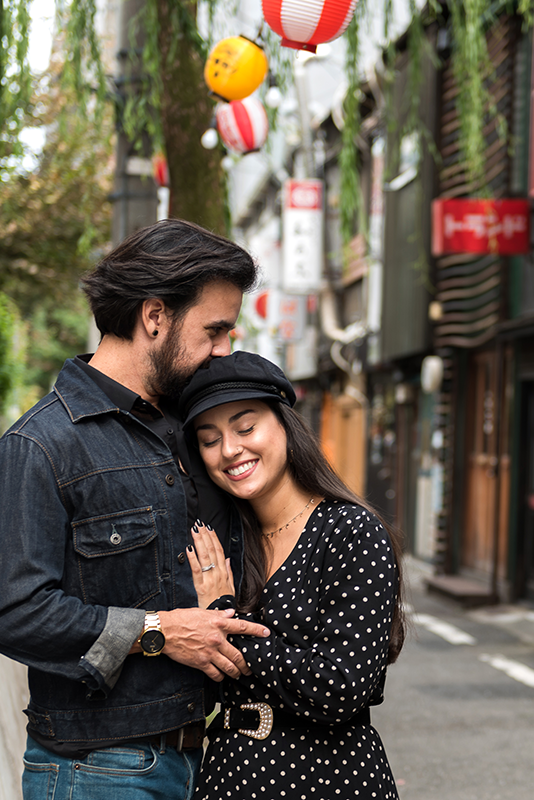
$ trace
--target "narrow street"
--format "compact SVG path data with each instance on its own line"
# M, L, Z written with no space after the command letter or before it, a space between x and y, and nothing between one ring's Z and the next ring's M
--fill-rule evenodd
M417 562L409 562L410 587L406 604L411 605L409 638L398 663L389 669L385 704L373 711L372 718L383 739L398 784L401 800L533 800L534 712L534 609L524 606L504 606L466 611L445 599L427 594L423 584L425 568Z

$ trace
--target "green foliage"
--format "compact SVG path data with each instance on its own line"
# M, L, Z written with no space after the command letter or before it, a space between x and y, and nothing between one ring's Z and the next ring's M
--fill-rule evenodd
M57 57L36 88L31 102L35 110L34 123L46 126L48 136L34 172L15 172L3 183L0 210L0 290L7 294L18 310L20 322L16 330L25 332L26 347L21 346L18 361L26 364L20 378L24 385L33 387L27 398L30 402L47 392L54 377L66 357L84 348L89 315L79 289L79 278L93 263L100 250L108 245L110 237L110 205L106 201L112 187L113 167L112 110L108 108L98 128L77 111L75 96L66 90L61 82L62 62ZM19 390L17 401L26 403ZM57 123L60 115L64 121L62 127Z
M30 386L39 387L39 393L43 394L49 390L65 360L74 354L86 351L90 317L86 302L79 291L72 299L68 306L59 307L48 299L36 306L29 318L25 383Z
M269 73L275 80L281 94L285 95L293 84L294 53L287 48L280 47L280 39L268 26L264 26L261 35L261 40L269 62ZM279 122L279 109L265 106L270 131L276 130ZM259 91L263 103L269 87L269 81L264 81ZM270 141L268 137L266 147L270 148Z
M151 141L154 151L165 151L164 140L161 122L161 100L163 89L161 73L161 55L158 42L159 28L156 0L147 0L140 12L131 20L129 34L130 46L124 82L120 89L124 104L122 116L119 121L129 138L139 150L143 147L143 135L146 131ZM175 24L177 15L173 12L173 24ZM175 39L175 47L179 40L178 32Z
M529 30L534 24L534 0L518 0L518 13L523 19L525 25Z
M347 44L346 59L346 70L348 86L344 107L345 113L345 119L342 134L342 146L339 157L339 162L341 177L340 195L341 231L344 245L348 245L354 234L355 219L358 211L361 225L363 224L362 213L363 205L360 185L357 140L360 128L360 112L359 35L361 18L365 11L365 3L360 3L346 33Z
M8 398L16 382L17 366L15 355L14 337L16 329L17 314L14 304L4 293L0 292L0 415L4 412Z
M146 0L140 11L131 21L129 35L130 41L129 66L128 73L137 77L129 86L127 76L122 90L124 104L121 122L129 139L141 150L143 133L147 133L154 151L166 151L161 116L164 87L162 77L163 71L171 69L177 58L181 44L185 39L202 61L206 60L210 48L198 31L195 17L196 3L179 1L168 3L168 21L170 28L170 39L172 43L163 64L159 39L160 31L158 12L158 0ZM218 0L209 0L209 17L212 21Z
M492 116L497 114L487 87L486 80L493 72L487 48L486 31L481 24L481 19L487 7L485 0L451 0L450 5L453 36L453 68L459 91L458 100L458 109L461 127L461 146L466 158L468 179L473 185L478 186L484 191L485 177L485 140L483 128L487 121L487 109Z
M0 0L0 177L13 168L22 153L19 137L30 105L31 89L31 81L28 57L29 3L25 0Z
M59 24L64 31L68 54L63 67L62 80L67 91L73 90L83 116L94 116L95 124L100 124L102 118L104 103L108 95L107 82L103 64L101 47L95 24L97 9L96 0L58 0L57 9Z

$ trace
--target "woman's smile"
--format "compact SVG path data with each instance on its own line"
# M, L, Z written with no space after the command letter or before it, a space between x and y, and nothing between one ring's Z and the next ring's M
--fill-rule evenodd
M252 472L259 460L260 459L253 459L223 470L229 477L236 479L243 477L248 477Z

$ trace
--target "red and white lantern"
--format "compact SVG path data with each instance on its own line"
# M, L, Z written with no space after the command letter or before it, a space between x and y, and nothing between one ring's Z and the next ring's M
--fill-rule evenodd
M263 15L268 25L278 34L282 37L281 46L305 50L315 53L318 44L328 42L341 36L348 26L354 14L357 0L262 0Z
M235 152L244 154L259 150L265 142L268 134L268 121L266 112L262 104L257 98L250 96L242 100L219 105L216 112L217 127L221 138L225 145Z
M169 177L169 173L167 159L163 153L156 153L152 159L154 179L158 187L168 187L170 182Z

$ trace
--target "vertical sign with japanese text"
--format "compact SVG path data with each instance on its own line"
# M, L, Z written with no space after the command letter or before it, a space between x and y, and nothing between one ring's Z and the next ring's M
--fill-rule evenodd
M292 294L315 294L320 288L323 269L323 181L316 179L297 180L291 179L284 182L283 197L283 287L286 292Z
M299 295L282 295L279 304L279 315L278 334L281 340L285 342L290 342L299 341L303 336L306 320L306 297Z

